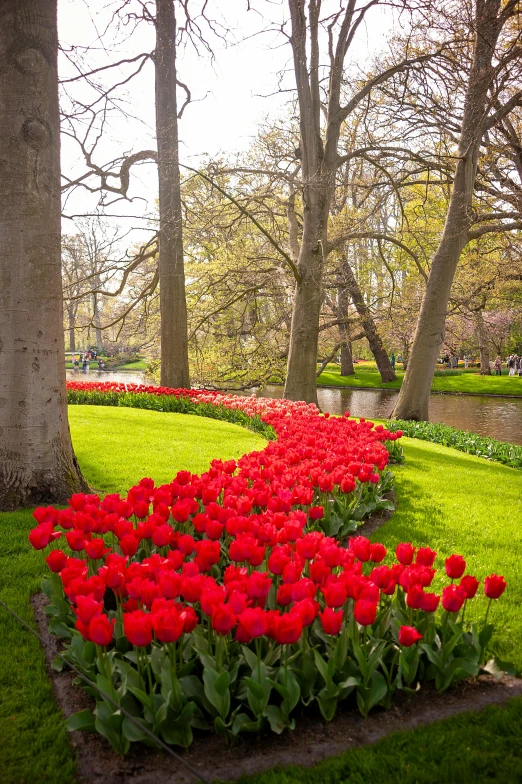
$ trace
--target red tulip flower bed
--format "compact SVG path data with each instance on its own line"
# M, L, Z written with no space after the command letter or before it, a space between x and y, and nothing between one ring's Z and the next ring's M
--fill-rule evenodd
M365 716L376 705L390 707L394 690L415 690L421 681L433 680L438 690L481 672L492 630L486 619L482 628L465 624L466 603L477 600L479 581L466 573L465 559L455 554L445 562L449 582L440 595L429 590L435 575L435 551L400 543L392 560L383 545L356 535L344 546L345 536L367 512L386 504L382 496L390 486L387 445L399 436L367 422L321 416L315 406L194 391L138 387L133 394L184 398L193 402L242 408L248 415L258 415L275 430L277 440L237 461L215 461L201 477L181 470L170 484L155 488L152 479L143 479L123 497L73 494L67 509L39 508L33 512L38 524L28 537L33 547L45 551L52 576L42 585L49 598L50 629L67 641L65 655L108 695L167 743L189 746L193 730L212 730L231 740L240 733L295 728L295 717L303 707L317 706L327 721L333 720L339 701L351 700ZM137 727L92 689L95 712L83 711L68 720L69 729L90 728L102 733L119 753L127 753L131 742L147 740ZM79 393L130 394L117 385L69 384ZM505 591L504 579L493 574L484 581L484 592L491 602Z

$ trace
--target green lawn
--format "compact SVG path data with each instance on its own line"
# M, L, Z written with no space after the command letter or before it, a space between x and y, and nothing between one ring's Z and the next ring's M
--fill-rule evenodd
M406 464L395 467L399 508L388 523L374 537L390 547L405 539L435 547L441 560L453 551L465 555L471 571L483 576L494 571L506 575L508 590L489 616L498 627L494 651L522 667L522 532L520 526L522 507L522 472L430 443L405 439ZM495 781L505 783L522 781L522 698L503 708L491 708L483 713L472 713L422 729L396 734L371 747L352 751L307 770L291 768L254 777L255 784L335 784L343 782L459 783ZM181 468L202 472L213 457L231 457L258 447L264 442L259 437L236 426L196 417L131 409L74 406L70 409L72 433L77 453L88 480L101 491L124 490L145 474L162 483ZM3 677L0 693L0 780L3 784L52 782L58 784L74 784L73 754L44 671L43 658L37 642L0 611L0 671ZM25 536L32 523L29 511L2 515L0 534L0 596L30 621L29 595L37 591L44 570L42 556L30 549ZM481 617L485 603L476 603L476 616Z
M461 370L458 375L438 376L433 377L432 391L459 393L471 393L487 395L522 395L522 378L505 375L499 376L480 376L477 372ZM329 365L326 369L318 378L318 386L351 387L377 388L388 389L399 389L402 383L404 372L400 369L396 371L397 378L394 382L382 383L381 378L375 366L365 365L355 365L355 376L340 376L340 367L335 365Z
M115 369L120 370L135 370L137 371L146 370L148 364L149 363L145 360L140 359L126 363L122 365L118 365Z

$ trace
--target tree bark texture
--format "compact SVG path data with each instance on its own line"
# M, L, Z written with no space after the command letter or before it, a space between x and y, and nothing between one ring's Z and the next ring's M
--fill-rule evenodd
M73 493L86 487L73 452L67 416L60 247L60 159L57 60L57 0L2 0L0 7L0 164L2 186L0 190L0 509L5 510L45 503L62 503Z
M494 77L493 56L501 24L498 16L501 0L477 0L476 9L474 54L465 99L458 151L458 158L446 220L440 242L432 261L431 269L416 329L408 366L393 415L398 419L428 420L430 391L436 362L444 337L448 301L457 265L462 251L468 241L468 234L472 220L472 201L489 87Z
M317 4L314 0L310 3L311 37L310 75L307 60L307 25L304 0L289 0L292 25L292 47L300 117L300 143L303 185L303 232L297 267L299 276L296 282L293 302L290 341L284 397L288 399L317 404L317 391L316 378L320 312L323 294L322 281L327 232L327 225L333 176L324 165L324 154L320 128L320 103L318 73Z
M353 363L352 345L350 338L350 330L347 323L339 323L339 334L343 343L340 354L340 376L350 376L355 375L355 371ZM348 319L349 294L345 286L341 284L338 289L338 308L337 317L341 319Z
M187 307L186 303L180 183L178 126L176 89L177 80L176 63L176 27L174 0L156 0L155 94L159 189L159 257L161 336L161 385L177 388L190 388L188 351Z
M75 317L74 308L69 307L71 308L67 308L68 318L69 345L69 350L74 353L76 349L75 334Z
M475 318L476 332L480 355L480 375L491 375L491 371L488 341L484 323L482 310L480 309L475 312Z
M353 363L352 344L348 341L343 344L341 348L340 363L340 376L351 376L355 375L355 371Z
M345 284L360 318L362 327L376 361L377 367L383 383L394 381L396 376L385 348L369 309L366 304L361 290L354 275L350 265L347 260L343 264L342 270Z

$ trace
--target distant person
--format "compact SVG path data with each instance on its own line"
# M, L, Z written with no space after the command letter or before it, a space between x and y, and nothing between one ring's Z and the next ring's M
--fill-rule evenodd
M98 369L101 370L105 370L105 364L103 359L101 357L98 362Z
M73 365L73 371L74 373L78 373L79 371L79 362L77 358L75 357L74 356Z
M464 354L464 365L465 369L468 369L469 363L469 359L466 354L465 356Z
M499 376L502 374L502 361L500 355L497 355L497 356L494 363L495 374Z
M82 372L85 373L87 372L87 360L85 356L84 357L82 363Z
M515 359L514 355L510 355L507 360L507 364L509 371L509 376L514 376L515 374Z
M391 358L391 366L394 371L395 369L396 358L394 354L395 353L392 353Z

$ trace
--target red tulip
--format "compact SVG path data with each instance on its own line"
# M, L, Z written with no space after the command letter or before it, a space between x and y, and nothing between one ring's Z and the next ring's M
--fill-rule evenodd
M223 635L229 634L236 624L237 618L235 613L231 605L222 603L214 607L212 613L212 627L218 634Z
M507 584L503 576L493 574L490 576L485 578L484 585L484 592L487 597L491 599L498 599L504 592L507 586Z
M445 567L447 576L453 579L457 579L463 576L466 567L466 563L463 557L459 555L454 554L447 558L445 562Z
M419 548L416 555L416 563L423 566L432 567L437 555L436 551L435 551L428 547Z
M78 617L85 625L89 625L92 618L98 615L101 615L103 608L103 602L95 600L92 594L86 596L80 595L76 596L76 607L75 611Z
M151 615L152 626L157 639L163 643L171 643L177 641L181 636L183 632L183 621L180 617L178 610L172 605L157 606L154 603Z
M469 575L465 575L460 581L460 585L466 591L467 599L472 599L476 594L479 586L479 582L476 577Z
M343 621L343 611L335 611L330 608L325 608L319 615L322 627L324 632L329 635L336 635L340 633Z
M151 643L152 639L152 617L150 613L146 613L141 610L136 610L132 612L124 613L124 631L127 638L131 644L140 647L145 647Z
M466 591L463 587L455 585L449 585L444 588L442 595L442 604L444 609L449 612L459 612L467 597Z
M366 626L371 625L376 621L377 605L373 602L362 599L360 599L355 602L354 609L354 616L356 621L361 625Z
M414 627L408 626L401 626L399 631L398 638L399 644L405 647L409 647L411 646L422 638L422 634L417 631Z
M371 545L369 540L363 536L356 536L358 537L351 538L349 542L349 550L354 553L355 557L362 562L370 561L371 553Z
M274 631L274 638L278 644L293 644L297 642L301 636L303 625L301 618L297 612L291 612L282 615L276 620Z
M327 607L335 608L342 607L346 601L347 595L346 587L340 582L331 582L326 584L321 588Z
M374 563L381 563L386 556L387 552L386 547L382 544L377 542L371 544L370 549L370 560Z
M411 543L399 543L396 548L396 556L398 561L402 564L406 566L410 565L412 563L415 551L415 549Z
M432 613L436 611L439 605L440 600L440 596L434 593L425 593L423 599L423 603L421 609L425 612Z
M85 542L85 546L84 548L88 557L92 559L97 560L103 558L106 554L110 552L110 548L105 548L105 541L100 538L94 538L91 540Z
M60 550L52 550L49 554L45 559L51 571L55 573L59 573L65 568L67 560L67 556Z
M262 636L267 633L268 623L266 612L260 608L248 608L237 618L241 627L251 639Z
M111 620L104 614L93 617L89 623L88 632L90 640L96 644L102 646L107 646L112 642L115 619Z

